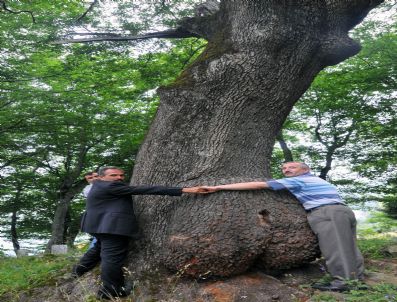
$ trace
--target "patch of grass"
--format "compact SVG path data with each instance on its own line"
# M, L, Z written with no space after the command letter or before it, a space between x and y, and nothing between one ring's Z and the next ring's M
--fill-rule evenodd
M372 287L367 290L353 290L346 294L345 299L346 302L391 302L397 301L397 286L389 284L379 284Z
M76 260L74 257L66 256L45 255L43 256L28 256L19 258L5 257L0 257L0 297L6 294L9 295L18 295L19 292L24 291L28 291L32 289L41 287L45 285L51 285L55 283L56 277L60 276L68 272L73 264Z
M325 285L330 283L333 279L333 277L329 274L328 273L326 274L322 277L320 279L316 280L316 283Z
M394 238L389 236L384 235L382 236L378 236L377 238L373 238L363 239L358 240L358 246L365 258L376 259L380 259L390 257L385 253L385 249L389 246L397 244Z
M383 212L373 212L367 222L358 227L358 245L361 251L366 258L375 259L387 258L391 256L384 252L388 246L397 245L397 220L389 217Z
M336 302L339 300L336 300L335 296L330 293L319 293L321 294L317 294L311 297L310 301L317 302Z
M338 293L324 292L315 294L311 297L310 301L315 302L376 302L397 302L397 286L389 284L379 284L364 290L351 290L348 292L344 292L343 296Z
M381 211L372 211L370 215L366 222L358 225L359 231L359 235L366 236L372 236L378 234L390 232L397 232L397 219L391 217L385 213Z
M355 280L347 280L346 283L349 287L350 291L345 292L341 293L325 292L316 292L311 296L310 301L313 302L397 302L397 286L392 284L380 283L376 285L372 286L367 285L361 281ZM328 275L327 275L318 281L326 283L330 279L327 279Z

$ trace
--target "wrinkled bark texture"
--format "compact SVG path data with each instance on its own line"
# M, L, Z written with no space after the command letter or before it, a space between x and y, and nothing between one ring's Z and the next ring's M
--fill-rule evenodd
M307 89L320 70L329 65L336 64L357 53L361 47L346 35L350 29L361 21L371 8L382 2L381 0L328 0L316 1L300 0L288 1L231 0L220 2L219 10L182 21L182 28L208 39L208 46L199 58L170 86L159 89L161 102L154 122L139 153L134 171L133 184L157 184L185 186L217 184L270 179L269 166L273 145L282 125L294 104ZM304 210L290 194L262 190L254 192L224 192L203 196L164 197L136 196L134 202L142 233L138 246L131 254L130 268L138 270L146 264L160 263L170 269L195 277L235 275L246 271L255 264L269 270L293 267L313 260L318 253L316 240L307 223Z

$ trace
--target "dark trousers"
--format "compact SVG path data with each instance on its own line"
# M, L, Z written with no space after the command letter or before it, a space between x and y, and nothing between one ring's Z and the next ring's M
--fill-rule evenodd
M92 269L101 261L101 273L102 287L99 291L109 295L116 296L123 295L124 279L122 268L128 254L129 237L125 236L109 234L91 234L97 238L95 245L86 252L75 267L74 271L76 275L80 276Z

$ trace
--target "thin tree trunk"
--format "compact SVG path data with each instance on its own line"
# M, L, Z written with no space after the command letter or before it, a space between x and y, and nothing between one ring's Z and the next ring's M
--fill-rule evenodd
M16 228L17 222L17 211L15 210L12 211L11 222L11 237L14 250L15 254L18 255L18 251L20 250L20 245L18 240L17 227Z
M333 126L333 132L332 138L330 142L325 139L320 132L320 129L322 125L321 117L318 113L317 118L317 125L315 129L315 135L317 139L326 149L325 166L321 168L319 177L325 180L327 179L328 172L333 168L331 167L336 150L346 145L355 129L355 121L353 121L353 125L346 130L346 131L342 133L338 133L337 125L338 122L332 120L330 122Z
M328 173L331 169L331 165L332 165L334 151L328 151L326 155L326 161L325 166L321 168L319 177L325 180L326 180Z
M17 206L20 204L20 200L23 187L21 183L18 182L16 185L16 192L14 200L14 205L12 211L11 221L11 225L10 230L13 247L15 254L18 255L20 248L20 246L18 238L17 226L18 216L17 217L19 207Z
M67 229L66 240L66 242L69 247L73 247L74 246L74 242L80 230L80 226L81 216L80 214L73 213L71 207L69 207L68 211L69 221Z
M69 196L62 198L58 203L55 211L54 218L52 226L52 233L51 238L47 244L47 252L50 251L52 245L62 244L66 244L65 237L65 227L66 217L68 209L70 202L74 196L73 195L69 195Z
M52 225L52 230L51 237L46 247L46 252L50 251L53 244L65 244L68 231L68 226L67 215L70 204L75 195L81 192L86 184L85 179L78 179L83 169L86 155L91 146L87 146L83 144L79 147L79 152L76 154L69 150L64 163L66 171L68 172L60 187L59 198L54 215L54 219ZM73 162L77 162L73 166Z
M85 185L85 181L82 180L78 183L72 187L70 187L68 191L64 193L58 203L55 211L54 218L52 225L52 230L51 237L46 247L46 252L49 252L51 250L51 246L55 244L66 244L66 239L67 239L65 234L68 232L67 215L70 204L75 195L82 191Z
M276 138L279 144L281 149L282 149L284 156L285 163L286 162L292 162L294 161L292 153L287 144L285 140L284 139L282 131L282 129L277 136L277 138Z

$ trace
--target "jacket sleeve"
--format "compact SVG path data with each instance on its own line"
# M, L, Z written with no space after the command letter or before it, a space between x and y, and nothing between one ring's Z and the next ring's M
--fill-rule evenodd
M154 186L129 186L124 183L120 182L113 182L109 187L109 193L119 196L126 195L163 195L178 196L182 195L182 187L176 187Z

